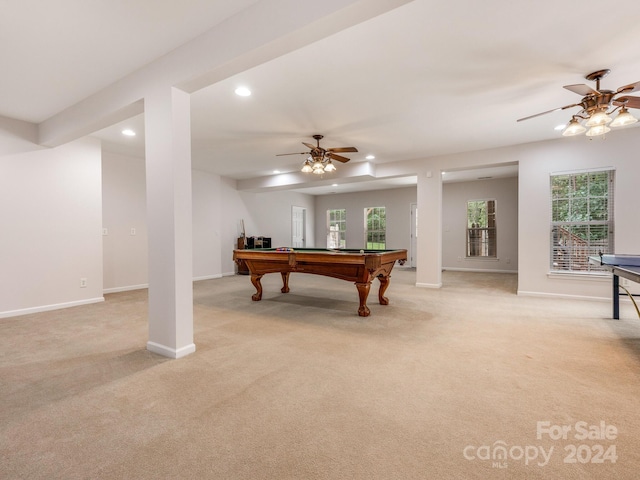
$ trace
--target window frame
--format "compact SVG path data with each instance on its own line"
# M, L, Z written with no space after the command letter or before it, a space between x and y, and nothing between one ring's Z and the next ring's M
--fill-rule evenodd
M326 244L328 249L335 249L346 248L347 214L346 209L327 209L326 214ZM333 246L331 240L335 233L337 233L338 240L338 246ZM341 212L341 218L336 219L331 215L336 212ZM332 221L338 226L338 230L332 230Z
M613 253L615 249L615 170L612 166L603 168L551 173L549 183L550 220L549 225L549 265L550 273L559 274L603 274L602 267L590 264L588 260L588 256L596 256L600 253ZM606 195L597 194L598 190L592 186L592 176L606 174ZM576 182L584 179L579 177L587 177L587 194L576 187ZM562 177L568 178L566 194L562 194L559 182ZM557 220L559 213L566 208L568 218ZM571 218L580 215L587 216L587 220ZM580 211L580 204L586 207L586 212ZM606 210L606 218L597 218L602 216ZM606 200L606 208L601 207ZM601 236L600 240L591 237ZM558 179L558 183L554 184L554 179ZM583 238L586 231L587 239Z
M364 244L366 249L371 250L382 250L386 249L386 206L380 206L376 207L364 207ZM369 216L375 212L378 212L378 228L369 228ZM381 211L383 214L381 217L380 213ZM380 221L382 217L384 220Z
M466 205L466 226L465 230L466 238L466 243L465 258L470 259L497 259L497 200L494 198L482 199L467 200ZM485 205L486 216L485 220L486 226L470 226L470 205L479 203L484 201ZM491 201L492 209L488 206Z

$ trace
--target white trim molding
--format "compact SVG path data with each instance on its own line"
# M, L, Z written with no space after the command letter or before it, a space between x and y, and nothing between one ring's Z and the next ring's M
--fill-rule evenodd
M142 289L146 289L148 288L148 284L141 284L139 285L135 285L120 287L108 288L103 290L104 295L105 294L116 293L120 292L137 290Z
M416 283L415 286L419 288L430 288L434 289L441 288L443 284L442 285L442 282L436 284L426 283Z
M211 275L197 277L194 277L193 280L195 282L200 281L213 279L217 279L222 278L223 275L221 274L215 274Z
M104 302L104 297L97 297L89 299L70 302L41 306L9 311L0 312L0 318L5 318L49 311L96 303Z
M589 296L568 294L564 294L541 292L535 292L518 290L516 295L522 296L535 297L564 299L586 301L593 301L602 302L606 301L610 302L612 300L610 298Z
M468 268L455 268L447 267L442 269L445 271L451 271L466 272L489 273L499 273L512 274L516 274L519 272L516 270L494 269Z
M147 350L169 358L177 359L188 355L196 351L196 347L194 343L192 343L178 349L176 349L150 341L147 341Z

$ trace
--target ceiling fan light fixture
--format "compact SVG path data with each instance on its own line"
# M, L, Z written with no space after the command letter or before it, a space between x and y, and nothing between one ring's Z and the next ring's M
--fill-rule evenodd
M628 112L627 108L623 106L616 117L611 123L610 126L615 128L616 127L620 127L633 124L639 121L632 114Z
M324 170L326 172L332 172L336 170L336 168L331 161L332 160L328 160L327 164L325 165Z
M574 116L567 125L562 134L564 136L573 136L581 134L585 132L586 128L578 122Z
M301 143L311 150L306 152L276 154L276 156L291 155L297 155L299 154L308 155L301 169L301 173L308 173L321 174L325 172L332 172L337 170L332 161L333 160L343 163L347 163L350 159L337 153L358 152L357 148L353 147L336 147L325 149L320 146L320 141L324 135L316 134L312 137L318 142L315 146L305 142Z
M640 90L640 81L620 87L616 90L600 89L600 80L610 73L610 69L602 69L586 75L585 79L596 82L595 89L585 84L579 84L565 85L564 88L583 97L580 102L521 118L517 120L519 122L557 111L580 106L582 109L577 115L573 115L572 119L563 131L563 136L570 136L577 135L589 128L585 135L590 137L602 135L610 131L608 124L612 127L619 127L636 123L637 119L627 111L627 107L640 109L640 97L626 95L629 93ZM613 122L611 115L619 108L622 107ZM580 120L585 120L584 125L580 125Z
M610 116L606 112L601 110L591 115L591 116L584 125L588 127L603 126L611 122L612 120Z
M586 132L586 136L592 137L602 135L612 130L610 128L603 124L604 125L597 125L592 127Z
M301 172L306 173L311 173L313 170L311 163L307 158L301 170Z
M315 174L320 174L324 173L324 165L321 160L320 158L315 158L312 167L312 172Z

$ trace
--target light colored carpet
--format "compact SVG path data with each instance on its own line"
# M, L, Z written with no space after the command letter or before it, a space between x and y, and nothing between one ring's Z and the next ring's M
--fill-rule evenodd
M146 290L107 295L105 303L0 320L0 477L4 479L170 478L269 479L638 479L640 462L640 322L629 304L622 305L622 321L610 320L610 304L516 296L516 275L445 272L443 289L415 289L415 271L395 269L387 293L389 306L378 305L376 284L369 297L370 317L358 317L357 289L346 281L293 273L288 294L280 294L280 275L265 275L263 301L251 302L254 289L246 275L198 282L194 285L195 354L173 361L147 351ZM548 422L552 433L562 426L571 427L566 439L537 434L537 422ZM576 439L584 425L598 432L603 421L608 438ZM487 455L499 454L506 447L507 459L486 459Z

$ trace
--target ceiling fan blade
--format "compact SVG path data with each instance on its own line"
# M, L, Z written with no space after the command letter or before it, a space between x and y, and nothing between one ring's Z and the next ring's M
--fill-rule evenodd
M560 107L550 110L536 114L526 117L518 119L518 122L526 120L533 118L550 113L561 110L563 110L577 106L579 106L582 104L571 104L573 105L569 105L562 107Z
M309 148L309 149L313 151L314 150L318 147L317 146L304 142L302 142L303 144L304 145Z
M328 148L327 151L330 152L337 152L341 153L348 152L358 152L357 148L353 147L339 147L335 148Z
M291 153L277 154L276 156L296 155L308 155L312 152L297 152L295 153Z
M337 161L344 163L348 162L350 159L336 154L328 151L327 156L330 158Z
M573 85L566 85L562 88L564 88L578 94L582 96L593 95L597 95L600 93L596 90L595 90L587 85L583 84L575 84Z
M614 105L619 106L625 106L628 108L635 108L640 109L640 97L630 96L622 96L614 100Z
M616 94L621 93L630 93L634 91L640 90L640 81L638 82L621 87L616 91Z

